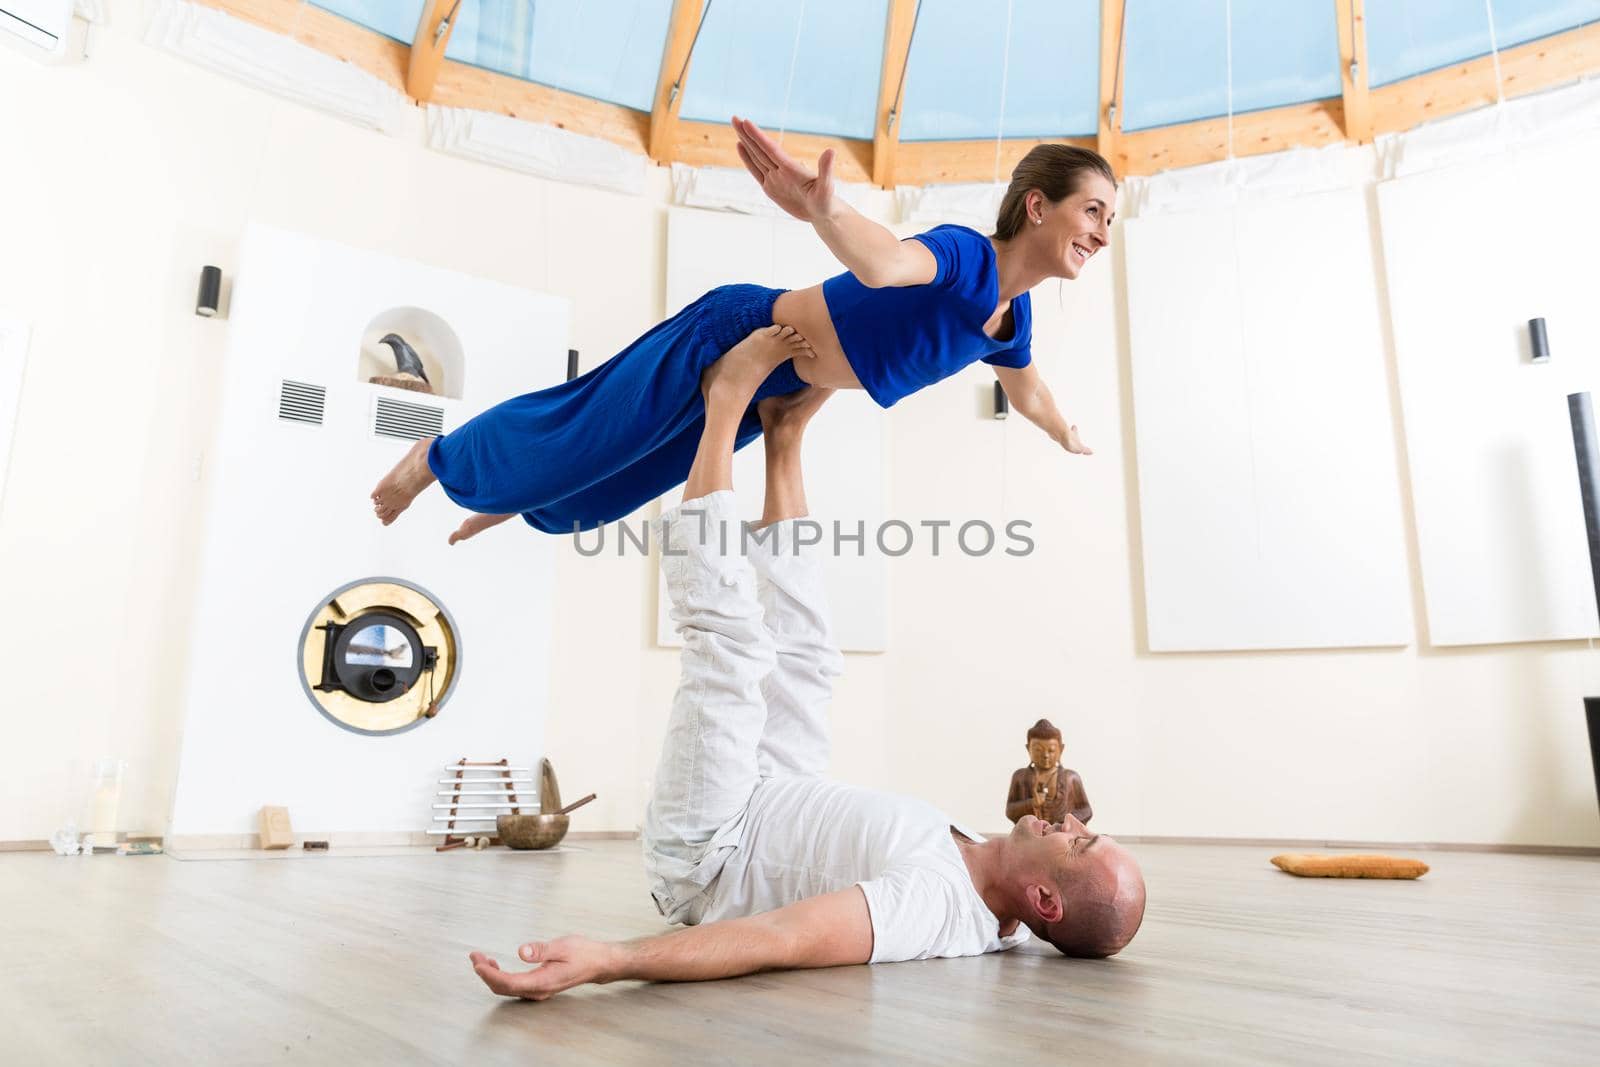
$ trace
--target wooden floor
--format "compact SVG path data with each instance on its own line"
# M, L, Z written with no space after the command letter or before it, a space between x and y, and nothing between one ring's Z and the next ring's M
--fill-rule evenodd
M472 947L495 951L504 963L521 940L573 931L623 938L659 930L633 842L591 841L552 854L472 853L310 857L270 862L0 854L0 1061L11 1063L341 1063L541 1064L1142 1063L1588 1063L1600 1061L1600 859L1427 852L1433 871L1418 883L1298 880L1269 867L1267 848L1139 845L1151 895L1144 930L1123 956L1106 962L1067 961L1035 943L1001 956L757 976L712 984L590 987L539 1005L495 999L478 983L465 958Z

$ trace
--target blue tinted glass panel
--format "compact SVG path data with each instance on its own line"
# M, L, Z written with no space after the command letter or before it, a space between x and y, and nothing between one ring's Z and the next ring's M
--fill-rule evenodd
M670 17L671 0L461 0L446 52L446 58L644 111L650 108ZM427 0L313 0L315 5L408 45L413 40Z
M1228 6L1224 0L1127 0L1125 21L1126 29L1122 128L1131 131L1210 118L1228 113ZM1327 0L1232 0L1232 111L1239 113L1341 96L1335 5Z
M1011 7L1009 53L1007 60L1007 3L1003 0L923 0L907 65L900 135L906 141L1092 135L1097 130L1099 35L1099 0L1015 0Z
M787 0L712 0L694 53L680 114L685 119L723 123L737 113L769 128L868 139L872 138L887 12L887 0Z
M1488 13L1483 0L1366 0L1367 51L1371 85L1382 85L1491 53ZM1600 19L1600 0L1492 0L1496 44L1501 50Z
M313 5L408 45L414 40L426 0L312 0Z
M446 54L447 58L579 94L641 110L650 110L671 12L671 0L462 0Z

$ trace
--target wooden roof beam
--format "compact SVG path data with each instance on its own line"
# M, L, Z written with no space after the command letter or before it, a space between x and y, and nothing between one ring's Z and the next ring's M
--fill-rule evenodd
M193 0L199 5L220 11L251 24L289 38L341 61L350 63L404 93L408 46L302 0Z
M873 145L871 141L802 133L769 131L792 156L809 166L814 166L817 157L828 147L836 151L833 171L836 181L863 182L871 179ZM716 166L744 170L736 149L738 138L730 123L687 120L677 122L675 138L670 150L672 160L693 166ZM992 158L993 144L989 143Z
M995 139L978 140L910 142L899 145L895 177L901 184L916 185L947 183L991 182L993 178L996 156ZM1027 152L1039 144L1049 143L1095 148L1095 138L1066 136L1043 138L1009 138L1001 141L1000 172L1007 176Z
M1419 124L1493 103L1497 99L1493 58L1484 56L1384 86L1372 90L1374 131L1378 134L1408 130ZM1504 95L1507 100L1563 84L1600 72L1600 23L1589 24L1500 51L1499 57Z
M918 0L889 0L878 99L875 120L871 174L874 183L886 189L895 186L895 166L902 117L896 110L905 73L907 65Z
M1364 9L1365 0L1334 0L1337 19L1345 137L1348 141L1360 144L1371 143L1374 133L1373 111L1369 85Z
M420 104L428 103L432 97L453 27L452 13L458 0L428 0L418 26L409 54L406 77L406 94Z
M673 163L677 124L688 73L688 66L704 9L703 0L674 0L649 120L646 154L658 164Z
M1120 147L1122 111L1120 98L1122 78L1125 69L1124 24L1125 0L1101 0L1100 11L1098 125L1095 149L1111 164L1114 174L1119 178L1126 174L1127 160Z
M432 102L441 106L480 110L547 125L606 140L641 156L646 153L649 116L646 112L563 91L471 65L447 60L441 69Z

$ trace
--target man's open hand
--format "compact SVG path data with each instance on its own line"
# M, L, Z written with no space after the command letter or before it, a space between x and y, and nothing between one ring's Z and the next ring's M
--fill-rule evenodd
M481 952L472 952L469 957L475 972L492 991L500 995L540 1001L578 985L611 980L607 969L613 959L616 946L579 936L567 936L548 942L531 942L520 947L519 956L523 962L537 965L532 970L517 972L503 971L496 960Z

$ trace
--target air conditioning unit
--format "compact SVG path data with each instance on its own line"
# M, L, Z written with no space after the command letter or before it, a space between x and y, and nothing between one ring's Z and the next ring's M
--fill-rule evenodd
M64 58L82 45L73 43L77 35L73 24L74 0L0 0L0 41L46 60Z

